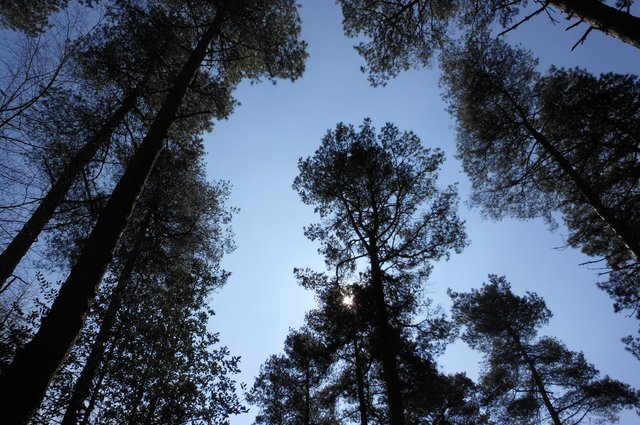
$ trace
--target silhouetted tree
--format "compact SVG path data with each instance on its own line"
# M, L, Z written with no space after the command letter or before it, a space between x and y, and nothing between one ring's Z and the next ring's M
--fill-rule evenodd
M372 356L372 342L374 323L371 307L371 292L367 283L346 285L321 273L296 269L295 273L301 285L316 292L318 307L306 314L305 321L306 325L322 343L332 360L332 373L328 380L326 390L328 396L334 399L340 411L340 417L358 420L361 425L367 425L372 417L384 416L384 407L376 405L373 387L377 385L377 379L374 375L376 369Z
M637 159L640 136L640 85L637 77L612 74L595 77L585 71L552 69L548 75L540 76L535 69L537 63L526 51L485 39L468 45L449 56L444 65L444 79L452 111L458 122L458 154L472 183L472 201L495 219L507 215L523 218L542 216L552 224L554 212L560 212L570 232L568 243L583 250L586 254L604 257L611 272L608 282L600 284L616 301L616 309L636 310L640 301L640 285L638 278L640 252L639 191L640 166Z
M307 270L296 270L297 276L304 287L316 291L319 306L307 314L305 327L312 330L332 359L332 373L327 377L324 392L338 405L339 417L364 425L369 423L382 424L390 422L386 410L384 386L375 335L375 294L369 282L369 274L362 274L355 284L341 284L341 280ZM397 329L396 345L398 349L397 367L405 409L405 422L412 424L467 424L484 423L477 400L475 385L462 374L447 376L439 372L435 359L452 337L452 326L437 310L430 307L419 309L416 297L410 290L408 294L397 294L388 297L390 321ZM423 319L416 322L416 317Z
M164 145L164 141L172 124L176 119L185 94L203 62L209 54L212 64L218 63L223 69L216 84L212 81L212 92L220 95L220 105L227 105L229 86L219 79L228 72L232 77L230 83L235 84L241 77L257 78L264 76L274 79L278 77L295 78L303 71L304 44L298 40L299 24L296 6L289 1L274 1L260 7L251 0L240 2L219 1L196 4L189 11L198 11L198 16L186 16L189 20L196 19L198 24L185 27L194 29L195 44L167 94L146 135L129 162L125 172L115 188L60 292L34 338L18 353L0 381L0 393L6 418L16 423L25 423L40 403L50 381L76 339L103 276L137 199ZM217 111L228 109L220 106Z
M272 355L262 367L250 394L249 399L251 403L259 406L260 412L256 417L255 423L274 425L279 424L324 425L339 424L333 413L335 407L331 401L325 399L323 392L324 381L330 370L331 362L330 354L318 339L308 330L303 329L299 331L291 331L285 340L285 355Z
M485 393L486 402L494 409L499 418L512 418L519 423L536 424L548 421L556 425L586 421L590 423L610 423L616 421L618 412L625 408L640 406L639 393L627 385L607 377L599 378L599 372L587 362L582 353L570 351L557 339L546 337L537 338L538 329L549 321L551 314L543 300L533 292L521 297L513 294L508 283L504 277L489 275L489 282L480 289L465 293L450 293L454 303L452 309L454 321L465 328L461 338L472 347L484 353L485 361L480 383Z
M640 47L640 18L630 14L631 1L617 1L615 8L599 0L561 0L555 1L537 0L529 2L525 0L491 0L487 1L467 0L407 0L387 1L365 0L339 0L344 16L343 25L347 35L354 38L364 36L366 40L360 42L356 47L367 63L370 81L375 84L379 84L412 67L428 65L437 52L444 48L446 54L448 43L463 34L476 35L485 31L494 23L498 23L506 33L537 15L547 13L553 19L550 10L559 10L569 19L577 20L569 28L585 23L590 27L574 46L583 42L591 31L595 29L617 38L636 47ZM532 3L536 4L536 9L531 14L521 15L526 6Z
M148 123L157 112L174 73L180 69L189 35L175 28L170 14L163 15L157 6L150 6L150 10L143 10L139 1L134 5L123 1L111 9L112 20L92 33L92 37L81 39L73 43L75 54L73 89L65 87L46 96L43 106L33 112L37 119L32 118L19 132L34 140L45 140L34 155L37 166L45 169L52 184L28 219L0 255L0 290L5 290L12 272L53 217L56 210L60 211L65 199L78 183L78 177L87 170L100 150L107 151L124 138L121 133L128 133L131 139L143 138ZM181 107L180 126L195 132L208 127L211 116L226 116L232 109L221 101L213 104L223 110L214 111L210 106L204 107L200 93L210 93L210 84L199 75L191 84L186 107ZM102 169L107 158L97 159ZM135 145L138 141L128 140Z
M206 330L211 313L207 305L211 291L223 283L207 266L194 259L185 264L176 262L165 271L153 273L139 273L134 279L134 285L125 295L122 310L114 327L114 332L89 395L88 402L81 412L82 423L114 422L119 423L227 423L228 417L243 411L232 377L238 370L239 358L230 356L227 349L218 345L218 336Z
M401 133L394 125L386 124L377 135L370 121L366 119L359 132L352 126L340 124L325 136L320 147L312 157L299 161L300 173L293 184L305 203L315 206L323 221L306 229L307 236L322 243L321 251L325 256L327 263L337 269L354 267L358 258L366 259L369 267L376 335L375 349L381 364L389 411L389 422L395 425L404 423L404 405L397 363L399 330L390 320L389 298L395 292L410 292L409 288L402 288L402 283L419 284L419 279L406 279L402 277L411 274L424 277L428 274L429 262L449 255L449 250L461 251L466 242L462 224L455 212L457 196L454 186L440 192L435 186L436 172L443 160L442 153L424 148L417 137L410 132Z
M184 148L177 152L167 149L163 154L137 205L132 221L120 244L110 275L116 278L117 282L108 298L108 304L99 320L99 329L73 391L62 424L76 424L78 411L83 401L87 398L108 344L116 337L113 333L124 297L133 301L136 297L125 296L134 282L142 281L154 287L154 279L160 279L172 263L189 264L196 258L206 261L212 269L216 268L222 254L231 245L224 225L230 220L222 205L227 191L224 185L216 186L204 183L204 171L197 150L188 155ZM224 279L214 275L209 280L211 285ZM176 303L176 299L166 301Z

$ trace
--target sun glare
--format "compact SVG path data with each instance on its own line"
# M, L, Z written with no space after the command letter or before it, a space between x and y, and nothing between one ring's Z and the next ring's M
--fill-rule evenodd
M348 307L352 307L354 303L354 298L353 294L349 291L344 293L342 300L343 305L347 306Z

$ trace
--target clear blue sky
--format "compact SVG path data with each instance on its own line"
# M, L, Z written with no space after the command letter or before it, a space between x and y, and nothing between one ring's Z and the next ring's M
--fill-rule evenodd
M233 222L238 249L224 259L223 266L232 273L227 285L214 297L215 316L210 324L234 355L242 356L240 380L251 386L261 364L269 355L281 352L288 329L302 325L305 312L314 307L313 294L298 287L292 273L293 267L308 267L324 271L324 260L316 253L317 246L305 239L302 227L318 220L310 207L304 205L290 187L297 172L297 159L313 154L325 132L341 121L358 125L368 116L378 128L386 122L394 122L400 129L414 131L426 146L442 148L448 155L441 177L441 185L459 181L462 200L468 199L468 181L455 157L455 132L440 95L437 68L406 72L383 88L371 88L359 68L363 63L352 47L353 41L343 36L340 9L330 1L302 0L303 37L310 45L305 77L294 83L243 85L236 93L241 104L229 120L217 124L206 140L209 178L230 180L234 188L229 204L242 209ZM596 287L597 272L579 264L589 259L576 250L564 247L565 230L550 232L542 221L523 222L510 220L495 222L482 220L479 210L469 210L463 203L459 207L472 243L461 255L454 255L449 262L436 264L426 289L432 298L448 309L447 287L462 292L481 285L490 273L507 275L515 292L534 291L544 298L554 315L549 326L541 332L562 339L570 349L579 350L602 372L640 388L640 363L624 350L620 338L635 331L638 322L621 314L613 314L611 299ZM551 64L567 67L581 66L595 72L637 72L640 67L640 52L617 41L592 32L585 45L570 53L570 47L583 34L578 31L564 32L564 25L553 26L542 15L511 34L509 39L535 51L544 70ZM439 359L444 371L465 371L475 378L480 356L457 342ZM233 425L251 424L256 410L231 420ZM621 418L622 425L638 424L638 417L630 411Z

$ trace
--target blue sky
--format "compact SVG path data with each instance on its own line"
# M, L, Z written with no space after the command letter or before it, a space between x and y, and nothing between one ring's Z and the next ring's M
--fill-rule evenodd
M211 329L221 333L221 341L242 358L240 380L251 386L260 366L269 355L281 352L287 330L302 325L305 312L314 307L313 294L298 286L292 274L293 267L308 267L323 271L325 266L315 244L304 238L303 227L318 220L311 208L303 204L290 186L297 173L297 158L310 156L320 144L320 138L340 121L358 126L368 116L379 129L385 122L394 122L400 129L414 131L426 146L442 148L448 158L441 172L441 186L458 181L462 200L459 213L466 221L471 244L461 255L453 255L449 262L437 263L425 289L430 296L447 310L450 304L445 290L465 291L481 285L490 273L508 276L515 293L534 291L544 298L555 316L541 333L561 338L571 350L580 350L602 372L640 388L639 362L624 350L619 338L634 332L638 322L621 314L614 314L610 298L596 287L597 272L579 264L589 259L576 250L565 247L566 230L550 231L542 221L483 221L480 210L467 208L468 181L455 157L455 126L445 109L438 83L438 69L407 71L384 87L371 88L358 68L364 63L352 47L355 42L343 36L340 9L330 1L302 0L303 37L310 45L306 74L296 83L242 85L235 95L241 103L229 120L216 124L213 132L205 137L209 178L229 180L234 188L229 204L242 210L233 220L237 249L222 262L232 274L227 284L212 301L217 314L211 321ZM640 52L613 39L592 32L584 45L571 52L570 48L583 32L564 32L564 23L554 26L542 15L509 35L509 40L529 48L539 57L542 71L552 64L565 67L583 67L595 72L636 72L640 67ZM439 360L446 372L465 371L475 378L480 356L457 342ZM231 420L233 425L251 424L256 410ZM637 423L638 417L630 411L620 421L624 425Z

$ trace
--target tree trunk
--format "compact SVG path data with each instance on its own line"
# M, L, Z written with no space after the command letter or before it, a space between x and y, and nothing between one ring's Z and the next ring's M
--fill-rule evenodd
M64 416L61 425L77 425L79 411L84 401L88 397L91 390L91 385L104 355L105 347L111 337L111 332L122 303L122 297L127 290L132 279L134 268L139 258L146 231L151 220L151 210L149 210L139 228L135 238L134 246L127 256L126 262L119 276L117 285L110 297L110 302L102 320L99 331L80 375L76 382Z
M367 402L364 389L364 379L362 367L362 363L361 359L360 352L357 341L357 335L354 330L352 338L353 338L354 355L356 374L356 381L359 405L360 421L360 425L368 425Z
M562 422L557 411L551 402L544 383L538 372L534 362L532 361L517 335L512 331L508 331L522 357L525 361L540 395L546 408L549 413L554 425L562 425Z
M92 386L91 390L91 394L88 405L85 410L83 416L81 423L81 425L88 425L92 413L94 409L98 399L105 378L107 373L108 366L107 366L116 348L116 344L112 344L109 350L104 358L103 366L100 370L96 383Z
M126 226L137 199L163 147L166 136L190 84L206 55L209 44L219 34L223 16L220 12L205 32L177 77L166 99L139 147L129 163L124 174L116 186L70 274L61 287L58 295L33 339L17 354L0 381L0 409L6 424L26 424L42 401L50 382L72 347L83 325L88 311L94 299L100 282L113 255L114 250Z
M527 115L508 92L503 91L514 107L522 120L522 124L531 135L551 156L561 169L573 182L578 190L602 220L628 249L638 262L640 259L640 241L637 234L623 221L618 219L613 211L605 205L604 205L599 196L591 186L575 169L567 159L553 144L550 140L537 130L529 120Z
M305 359L305 401L304 406L303 425L311 425L311 419L310 414L311 408L310 403L311 405L311 397L310 390L311 392L310 375L309 360L307 356Z
M6 290L9 286L8 280L17 266L53 215L56 209L62 201L81 170L88 164L100 147L107 142L115 129L127 114L135 105L144 85L144 81L129 94L102 127L75 155L65 167L60 175L40 204L10 243L0 255L0 293Z
M375 243L370 245L371 284L374 290L376 315L376 333L378 350L380 351L383 375L388 403L390 425L404 425L404 409L400 382L397 370L397 348L395 339L393 338L388 316L384 292L384 287L382 279L382 272L377 255Z
M572 15L580 19L594 28L616 38L637 48L640 48L640 18L607 5L598 0L551 0L549 2L565 13Z

